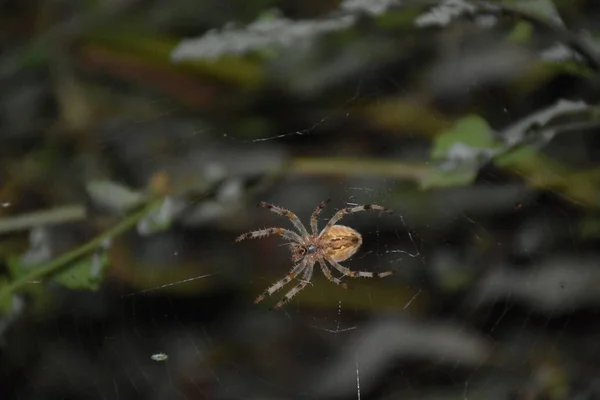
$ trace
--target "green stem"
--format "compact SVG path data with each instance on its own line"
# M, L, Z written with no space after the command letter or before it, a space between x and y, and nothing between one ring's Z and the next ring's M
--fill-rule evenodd
M4 233L16 231L26 230L36 226L49 225L74 221L84 219L86 216L86 210L84 206L78 205L74 205L70 206L64 206L41 211L34 212L27 214L0 218L0 233Z
M432 169L424 164L399 162L395 160L384 160L372 158L330 157L306 157L293 159L287 172L292 174L301 175L310 175L357 176L371 176L400 179L420 182L425 179Z
M55 259L36 267L32 268L30 272L16 279L0 289L0 301L21 289L31 281L40 280L58 272L62 268L79 258L93 251L100 246L107 240L119 235L125 232L131 228L151 211L162 204L163 198L152 201L139 211L130 215L120 223L79 247L62 255Z

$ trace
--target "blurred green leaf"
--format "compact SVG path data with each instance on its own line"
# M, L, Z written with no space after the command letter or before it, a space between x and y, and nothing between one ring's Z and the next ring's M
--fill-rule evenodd
M39 284L39 281L33 279L22 289L21 294L26 294L28 301L28 310L44 312L51 303L50 299L51 295L45 290L44 285ZM18 255L14 254L9 256L4 260L9 273L9 277L0 277L0 291L6 290L14 281L27 275L36 267L23 264L22 257ZM15 312L15 306L16 294L4 297L0 296L0 315L8 315Z
M28 273L30 269L23 263L22 258L24 258L20 255L14 254L10 254L5 260L5 262L12 281Z
M385 29L411 29L414 25L414 20L421 14L421 10L417 8L407 8L403 9L397 10L392 10L388 12L378 15L375 20L379 26Z
M436 137L431 152L431 158L442 163L432 170L421 182L421 189L428 189L436 187L461 186L472 183L475 178L482 163L490 158L499 148L499 144L494 137L486 120L476 115L470 115L458 120L452 128L442 133Z
M98 250L90 256L86 257L54 276L54 281L68 288L76 290L82 289L93 290L98 290L101 284L105 269L108 264L108 254L106 250Z
M109 181L92 181L86 185L87 191L93 202L100 206L108 209L112 211L121 212L127 211L140 205L146 200L146 196L143 194L132 190L123 185Z
M546 21L552 21L558 24L563 24L562 20L554 4L551 0L531 0L523 1L519 0L515 1L509 1L509 5L512 3L511 7L517 10L528 13L535 16L540 19Z
M171 197L167 197L162 202L161 206L147 214L144 218L139 221L137 225L137 230L140 235L149 235L169 229L175 219L185 207L185 204L179 200Z
M532 38L533 32L533 25L526 21L519 21L514 27L512 31L508 34L507 40L516 43L523 44L528 42Z
M262 21L266 21L275 20L282 18L283 14L282 13L279 9L275 8L272 8L262 11L256 20Z
M529 158L531 158L537 155L538 151L537 149L531 146L521 146L514 149L504 153L502 153L495 157L494 162L497 166L504 167L512 165L510 164L518 163Z
M455 124L452 129L446 131L436 137L432 151L431 157L434 159L446 159L450 151L455 145L460 144L472 149L474 153L478 150L485 149L492 149L495 145L495 141L488 123L482 118L476 115L471 115L460 119Z

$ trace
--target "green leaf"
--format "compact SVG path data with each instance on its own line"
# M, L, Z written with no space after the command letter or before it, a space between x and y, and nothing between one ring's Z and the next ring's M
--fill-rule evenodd
M521 146L516 148L505 153L503 153L495 157L494 162L497 166L502 167L506 167L525 160L532 158L538 154L538 150L531 146Z
M5 261L8 271L13 280L23 274L20 258L18 255L12 254L8 255Z
M530 14L544 21L551 21L558 25L564 25L559 13L551 0L534 0L522 1L514 1L512 7L525 13Z
M108 253L104 250L98 250L90 256L88 256L68 267L63 271L54 276L54 281L68 288L77 290L79 289L98 290L102 282L105 270L108 263Z
M26 293L28 301L28 311L39 310L43 313L51 304L48 293L45 289L39 282L32 280L18 292L20 296ZM22 256L15 254L11 254L6 257L5 261L9 274L7 277L0 277L0 292L4 292L12 282L26 275L39 266L33 265L28 265L23 263ZM19 299L13 290L11 295L0 296L0 315L10 315L18 310Z
M123 212L131 209L143 203L146 199L144 194L134 191L127 187L111 181L92 181L86 185L87 192L95 203L112 211Z
M534 29L532 24L526 21L519 21L508 35L507 40L515 43L522 44L527 43L531 40L533 33L533 29Z
M476 115L470 115L457 121L451 130L446 131L436 137L432 151L431 157L434 159L445 159L452 148L458 143L473 149L473 159L481 149L490 149L495 147L495 141L488 123L482 118Z
M258 16L257 20L262 21L269 21L276 20L282 17L282 12L276 8L272 8L264 11Z
M150 212L142 219L138 222L137 227L138 233L141 235L149 235L169 229L174 221L185 208L185 204L175 198L166 197L160 207Z

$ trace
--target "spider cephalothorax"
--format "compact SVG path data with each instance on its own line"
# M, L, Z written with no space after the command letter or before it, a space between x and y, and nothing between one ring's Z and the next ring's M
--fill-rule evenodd
M390 271L376 274L362 271L353 271L339 264L354 255L362 244L362 237L357 231L349 227L335 224L346 214L369 210L378 210L392 213L389 209L376 205L363 205L341 209L332 217L322 231L318 231L318 216L329 200L320 203L312 214L310 222L312 234L308 232L295 214L290 211L262 201L258 206L270 209L274 213L287 216L292 222L298 233L284 228L269 228L245 233L237 238L236 243L245 239L260 238L275 234L290 240L290 246L291 256L294 266L288 275L270 287L254 301L257 303L271 295L295 278L299 280L299 284L287 293L281 301L275 305L276 309L282 306L309 283L312 276L314 265L318 263L324 275L331 281L345 288L348 286L339 279L333 276L328 264L340 272L342 276L371 278L375 276L382 278L391 275Z
M291 243L290 246L291 258L294 263L298 262L309 254L313 254L316 247L313 243L308 245L304 244Z

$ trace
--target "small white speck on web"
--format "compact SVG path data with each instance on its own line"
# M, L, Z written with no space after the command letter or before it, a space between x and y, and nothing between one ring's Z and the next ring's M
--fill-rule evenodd
M150 358L154 361L160 362L165 361L168 359L168 355L167 355L164 353L156 353L158 354L153 354Z

